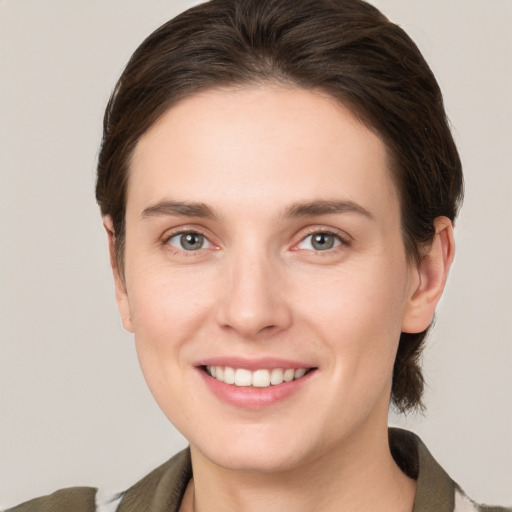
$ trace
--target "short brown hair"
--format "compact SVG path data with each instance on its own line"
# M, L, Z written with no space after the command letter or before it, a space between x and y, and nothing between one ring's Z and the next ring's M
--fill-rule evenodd
M455 220L463 196L463 179L460 159L449 128L439 87L432 72L414 43L401 28L391 22L375 8L362 0L212 0L188 10L157 29L135 51L113 91L105 113L103 139L99 155L96 195L102 214L110 216L113 221L117 264L122 269L127 182L131 156L139 139L172 104L199 91L215 87L274 82L327 92L346 106L367 126L377 132L386 144L390 156L392 177L400 195L403 238L407 254L418 262L421 258L421 248L432 241L434 234L434 219L440 215ZM419 333L402 333L393 372L392 401L401 412L420 405L424 382L419 361L427 331Z

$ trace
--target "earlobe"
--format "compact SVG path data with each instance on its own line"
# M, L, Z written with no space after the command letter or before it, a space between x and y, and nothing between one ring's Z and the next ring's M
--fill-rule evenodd
M115 250L116 238L112 220L110 216L103 216L103 224L108 238L108 242L110 262L114 278L116 299L119 313L120 314L123 326L126 330L133 333L133 327L131 319L131 315L127 292L124 278L121 271L118 266Z
M421 261L414 270L415 276L414 281L406 307L402 323L402 332L417 333L426 330L432 321L436 307L442 295L454 256L455 247L452 222L446 217L439 217L434 220L435 234L434 239L423 256Z

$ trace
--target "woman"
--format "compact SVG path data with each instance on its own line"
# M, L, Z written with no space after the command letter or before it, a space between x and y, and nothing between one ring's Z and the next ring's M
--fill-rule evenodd
M300 510L478 510L411 433L387 429L389 400L402 412L421 405L423 380L418 358L454 256L452 225L462 197L462 175L459 157L446 122L441 95L433 75L412 41L374 8L360 1L212 1L176 17L151 35L134 54L118 84L107 109L98 168L97 195L109 241L118 305L124 326L135 334L139 359L148 384L162 410L190 442L190 447L114 500L101 505L115 510L280 510L290 507ZM94 489L71 489L12 510L93 510L97 499Z

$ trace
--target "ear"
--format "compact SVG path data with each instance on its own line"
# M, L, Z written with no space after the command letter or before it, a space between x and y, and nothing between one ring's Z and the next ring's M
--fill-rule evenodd
M446 217L439 217L434 220L435 235L431 244L427 249L418 265L414 267L412 271L411 288L402 323L402 332L417 333L424 331L432 322L436 307L442 295L454 256L455 247L452 222Z
M103 216L103 224L107 234L109 250L110 262L114 278L116 299L117 304L124 328L128 331L133 333L133 324L132 326L130 307L124 277L122 272L118 267L115 251L116 238L112 220L110 216Z

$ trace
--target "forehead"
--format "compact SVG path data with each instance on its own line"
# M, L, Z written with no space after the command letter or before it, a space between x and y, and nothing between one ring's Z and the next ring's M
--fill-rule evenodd
M149 204L166 197L206 202L221 210L234 206L248 210L267 203L275 208L298 199L340 199L371 204L373 208L387 209L398 201L389 171L387 149L379 136L365 126L340 102L322 92L268 85L237 88L209 90L182 100L168 110L141 138L132 157L127 198L128 210L143 211Z

